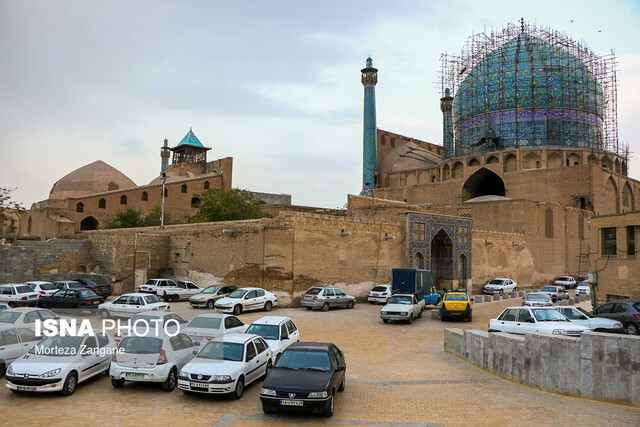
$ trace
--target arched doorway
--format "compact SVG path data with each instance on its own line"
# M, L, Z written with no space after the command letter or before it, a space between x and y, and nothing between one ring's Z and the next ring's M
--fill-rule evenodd
M425 258L422 252L416 252L415 257L415 268L420 269L424 269L425 267Z
M430 265L434 284L438 284L443 281L446 281L445 286L450 288L449 283L452 279L452 258L453 246L452 241L448 234L442 229L434 236L431 242L431 261Z
M495 173L488 169L482 168L477 171L469 177L463 186L462 195L463 201L482 196L489 195L505 196L506 192L503 180Z
M90 216L82 220L80 225L80 229L84 231L85 230L97 230L98 228L99 223L98 222L94 217Z

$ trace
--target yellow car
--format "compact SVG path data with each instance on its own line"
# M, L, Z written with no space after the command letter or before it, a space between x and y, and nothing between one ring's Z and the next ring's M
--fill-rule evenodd
M459 291L452 291L444 294L440 310L440 317L442 321L455 317L460 318L466 318L470 323L472 320L472 305L473 299L468 296L465 292Z

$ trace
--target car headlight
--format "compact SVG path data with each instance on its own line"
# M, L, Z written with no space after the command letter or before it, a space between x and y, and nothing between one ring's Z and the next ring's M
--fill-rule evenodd
M39 378L50 378L60 373L62 369L58 368L44 373L40 375L39 374Z
M328 396L327 391L324 391L320 392L312 392L308 394L308 397L311 398L325 398Z
M554 329L553 332L554 335L566 335L567 333L567 331L563 329Z
M10 365L7 370L6 373L8 375L14 375L14 372L11 365Z
M407 312L402 312L401 314L402 316L406 316L407 314Z
M187 377L187 378L189 377L189 373L187 371L181 370L179 373L179 377Z
M226 383L231 382L233 381L231 376L227 375L214 375L213 378L214 381L222 382Z
M382 311L381 315L382 314L385 315L388 313L386 311Z
M614 322L613 328L621 328L623 327L622 323L616 322L615 324Z
M259 392L263 395L270 396L276 396L276 391L271 389L261 388L261 392Z

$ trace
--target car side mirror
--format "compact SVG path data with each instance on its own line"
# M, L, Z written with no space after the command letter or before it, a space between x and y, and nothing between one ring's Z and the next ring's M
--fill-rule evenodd
M475 300L474 296L473 298L472 296L470 299L471 302L474 302Z
M343 371L345 370L345 366L337 366L335 370L336 372Z
M194 356L198 354L198 351L197 350L193 350L192 353Z
M196 341L192 344L195 344L193 345L199 347L201 343L198 341Z

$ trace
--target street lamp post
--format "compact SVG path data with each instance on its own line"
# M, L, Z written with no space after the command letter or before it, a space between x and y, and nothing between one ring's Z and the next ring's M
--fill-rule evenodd
M160 222L161 220L160 228L163 229L164 227L164 216L165 206L165 192L167 175L163 172L161 176L162 176L162 194L161 211L161 215Z

